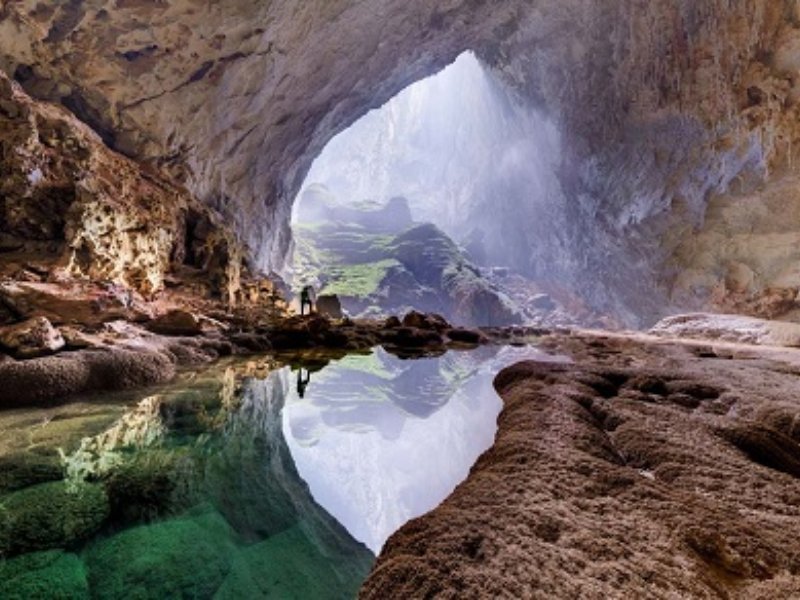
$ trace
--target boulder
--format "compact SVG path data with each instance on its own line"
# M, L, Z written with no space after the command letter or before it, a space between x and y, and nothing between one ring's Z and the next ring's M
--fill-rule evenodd
M173 378L175 374L175 357L152 349L114 349L92 349L66 353L29 360L0 362L0 408L11 408L65 401L71 395L102 390L119 390L163 383Z
M445 319L439 315L433 314L426 314L415 311L411 311L404 316L402 323L403 326L431 331L441 332L450 327Z
M45 317L55 324L78 324L91 327L95 327L107 322L119 319L134 321L140 321L152 318L147 307L136 302L131 302L131 297L117 286L99 286L90 284L21 282L15 281L0 284L0 303L8 311L19 318Z
M158 334L173 336L193 336L200 335L204 332L202 319L197 315L186 310L176 309L169 312L154 320L147 324L147 329Z
M0 457L0 495L15 491L38 484L63 479L63 467L58 456L54 453L51 455L30 451L14 452Z
M340 300L338 296L334 294L330 294L328 295L320 295L317 299L316 305L317 313L322 316L328 317L332 319L340 319L344 316Z
M530 306L538 310L547 311L552 311L556 310L557 306L551 297L547 294L541 293L543 294L538 294L532 297L530 301Z
M393 315L389 317L384 321L384 329L394 329L400 327L402 324L399 318Z
M0 330L0 347L4 348L17 358L22 359L36 358L56 353L65 346L65 342L60 332L44 317L37 317L15 325L5 327Z
M473 345L477 345L485 342L487 338L478 330L460 328L456 328L448 331L446 335L453 342Z
M78 350L96 347L101 345L100 341L76 328L67 326L60 328L61 333L65 341L66 348L70 350Z
M9 556L35 551L61 548L78 543L88 538L98 530L109 515L108 501L103 486L81 483L69 484L63 481L40 484L9 494L0 501L0 555Z
M0 597L9 600L20 600L30 598L46 598L56 600L79 600L91 598L84 567L78 555L60 550L52 550L27 554L0 562Z

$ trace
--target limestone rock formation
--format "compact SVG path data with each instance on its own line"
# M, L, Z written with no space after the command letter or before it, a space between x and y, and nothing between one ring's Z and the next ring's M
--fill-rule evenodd
M692 345L581 335L550 340L552 349L572 355L577 365L523 363L501 372L494 383L505 401L495 445L474 466L468 479L437 509L403 526L387 543L361 593L360 598L410 597L651 598L796 598L800 592L800 567L797 556L800 439L797 430L796 376L800 371L799 356L741 349L726 356L699 353Z
M3 150L0 156L0 225L7 240L16 240L17 247L10 246L3 263L26 259L40 265L50 278L76 277L96 282L110 281L150 297L164 288L164 279L176 263L193 265L207 273L214 293L231 300L238 290L241 252L232 233L209 211L198 204L187 192L164 181L132 161L109 150L97 134L62 107L33 101L12 81L0 73L0 140Z
M147 327L151 331L165 335L190 336L199 335L203 333L203 322L197 315L185 310L173 310L148 323Z
M654 326L650 331L654 335L687 339L716 340L748 344L793 347L800 347L800 324L733 315L696 313L665 318Z
M34 358L54 353L62 349L65 345L65 341L58 329L54 328L50 322L44 317L39 317L14 325L0 328L0 347L8 351L17 358Z
M322 315L332 319L341 319L344 315L339 297L335 295L320 295L316 301L316 311Z
M331 136L411 82L434 71L470 48L498 82L509 87L517 101L541 111L560 130L562 143L557 174L564 197L554 198L543 263L549 276L583 289L592 306L637 323L661 314L672 272L664 266L682 238L675 233L701 224L709 195L725 195L739 181L777 181L793 167L792 153L797 137L797 44L800 16L790 0L665 0L643 3L627 0L589 4L575 0L514 1L502 4L456 0L444 6L420 0L381 0L379 4L310 2L302 4L233 2L118 3L107 0L93 4L29 0L5 4L0 15L0 66L39 98L61 102L100 133L107 143L163 172L230 217L249 246L252 263L261 268L279 264L289 246L289 205L310 163Z

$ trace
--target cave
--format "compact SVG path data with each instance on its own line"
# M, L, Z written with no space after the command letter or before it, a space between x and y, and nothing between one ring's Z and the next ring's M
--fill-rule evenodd
M0 597L547 597L799 597L797 378L800 372L800 176L797 169L800 99L800 5L794 0L515 0L246 2L102 0L24 0L0 5L0 516Z

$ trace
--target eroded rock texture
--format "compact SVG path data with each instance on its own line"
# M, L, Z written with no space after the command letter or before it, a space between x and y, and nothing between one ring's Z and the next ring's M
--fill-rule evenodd
M583 288L594 306L617 312L632 322L647 320L660 312L675 273L664 268L672 252L702 220L708 196L727 193L732 181L780 181L782 172L791 170L796 129L798 10L791 0L681 0L592 2L555 0L489 2L478 0L349 2L170 2L25 0L4 5L0 14L0 65L38 97L61 101L101 133L113 147L157 167L233 218L250 246L253 262L260 267L278 264L288 246L288 207L311 160L332 135L415 79L434 71L470 47L522 104L535 107L556 123L564 138L559 176L563 192L540 258L547 275ZM712 291L704 287L696 292L705 299Z
M1 250L10 257L28 261L55 280L77 277L93 281L110 281L150 297L164 288L165 277L175 265L187 264L205 270L214 293L231 301L239 288L241 252L233 232L225 228L220 219L185 192L132 161L109 150L95 132L62 107L32 100L0 71L0 230L7 246ZM20 273L1 273L19 279ZM6 306L11 300L2 292Z
M495 445L475 465L468 479L437 509L405 526L389 540L361 593L362 598L408 597L467 598L794 598L800 594L800 565L798 561L800 448L795 378L800 371L797 355L786 364L787 355L774 357L741 347L714 350L625 339L576 338L555 341L553 346L576 357L578 365L525 363L506 369L494 382L505 401Z

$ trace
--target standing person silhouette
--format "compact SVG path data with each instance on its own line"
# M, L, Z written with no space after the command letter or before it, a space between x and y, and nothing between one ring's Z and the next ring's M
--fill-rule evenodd
M305 307L308 306L310 315L313 311L313 288L310 286L304 286L301 292L301 316L305 316Z
M304 370L302 367L298 370L297 379L297 392L300 398L304 398L307 386L310 382L311 378L311 373L309 370L305 370L305 377L304 374Z

